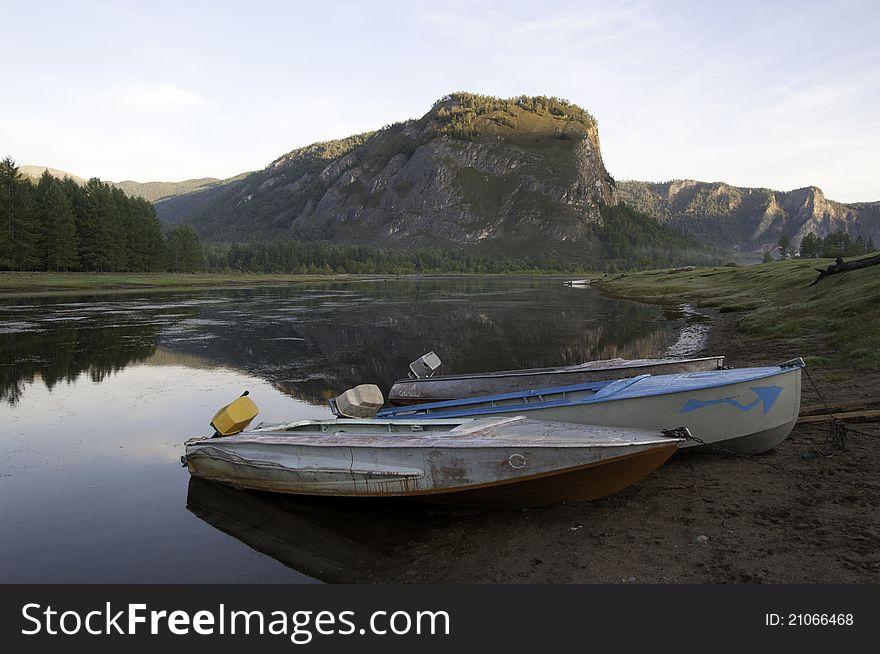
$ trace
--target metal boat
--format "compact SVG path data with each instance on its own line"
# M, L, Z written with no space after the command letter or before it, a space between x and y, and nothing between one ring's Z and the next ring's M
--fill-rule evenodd
M398 496L451 504L514 505L524 506L592 499L609 495L636 482L661 465L683 442L688 433L620 427L587 426L534 420L518 416L496 416L479 419L423 419L409 420L349 419L298 422L257 428L227 436L188 439L183 461L193 476L248 489L307 495L379 497Z
M723 368L724 356L712 356L699 358L671 358L626 360L619 358L587 362L576 365L440 376L420 376L419 368L414 368L416 361L411 367L411 378L396 380L389 393L388 402L392 405L405 405L515 392L558 386L563 386L630 377L645 374L654 375L719 370ZM436 367L441 363L436 358Z
M539 420L648 429L666 429L683 425L689 429L692 437L683 447L721 446L739 453L760 453L774 448L789 435L798 417L801 393L801 370L806 364L799 358L777 366L696 372L667 375L641 375L625 379L534 389L525 391L384 409L376 415L381 419L475 418L491 416L520 415Z

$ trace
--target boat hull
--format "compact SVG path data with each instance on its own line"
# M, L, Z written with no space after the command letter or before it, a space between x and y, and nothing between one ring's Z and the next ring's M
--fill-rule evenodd
M461 438L454 431L438 436L327 434L247 433L220 439L200 439L187 442L185 462L193 476L252 490L309 495L377 497L406 497L453 504L512 505L525 506L594 499L617 492L652 472L675 452L682 439L663 437L659 432L595 427L585 428L524 421L505 427L503 433L470 433Z
M793 428L799 414L801 391L801 372L800 367L761 369L768 373L730 384L719 383L703 388L690 388L676 392L664 392L664 388L674 389L679 376L648 377L642 380L632 380L628 389L603 399L600 393L557 392L552 388L533 391L516 397L474 398L470 401L452 402L452 406L419 405L408 409L386 410L379 414L383 418L399 417L411 419L418 416L414 412L428 412L421 417L474 417L508 415L522 415L538 420L647 429L669 429L685 425L694 438L683 445L682 449L698 448L705 450L720 447L742 454L754 454L771 450L785 440ZM738 371L721 371L721 373L692 373L686 376L693 382L701 375L712 375L723 380L726 373L733 379ZM638 395L638 388L644 388L647 395ZM558 396L568 399L554 400Z
M389 393L388 402L392 405L399 406L530 390L530 389L572 385L594 381L625 378L647 373L656 375L717 370L723 367L724 356L690 359L652 359L630 360L616 359L586 363L581 365L430 377L418 379L402 379L395 382Z

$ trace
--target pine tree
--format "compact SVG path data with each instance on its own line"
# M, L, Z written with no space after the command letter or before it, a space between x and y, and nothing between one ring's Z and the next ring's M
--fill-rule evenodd
M38 186L39 195L38 214L41 228L39 246L43 269L53 271L67 271L76 268L78 257L77 247L78 243L72 203L56 179L44 173Z
M191 226L181 224L172 229L168 236L168 244L167 248L169 260L168 265L169 269L174 272L195 272L204 270L206 266L205 253L197 234Z
M138 265L134 265L128 260L131 253L129 239L134 227L130 209L131 205L129 200L121 189L105 185L109 196L108 208L109 212L106 217L107 251L108 266L110 271L122 271L138 269Z
M110 271L110 243L109 226L113 215L112 200L108 187L96 178L91 178L85 186L84 200L81 213L78 217L77 230L80 243L80 263L83 270L96 271Z
M783 234L780 238L778 244L778 248L780 253L780 257L783 259L789 258L791 255L791 243L790 239L787 235Z
M14 248L13 241L13 230L14 184L18 173L14 161L8 156L0 162L0 269L12 269L14 264L13 257Z
M822 240L810 231L801 241L799 250L801 258L812 258L817 257L821 254L822 244Z
M13 159L8 156L0 162L0 231L0 267L22 270L32 270L40 264L37 247L38 233L32 199L32 184L21 176Z

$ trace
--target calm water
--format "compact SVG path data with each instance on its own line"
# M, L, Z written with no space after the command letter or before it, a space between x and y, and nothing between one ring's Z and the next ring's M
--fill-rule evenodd
M390 565L409 539L408 528L422 519L418 503L391 510L382 503L291 498L237 491L205 482L192 482L179 462L185 438L208 433L212 413L248 388L261 410L258 422L330 417L325 400L360 382L378 383L386 393L395 379L404 376L409 362L432 348L444 360L443 373L575 363L596 358L651 356L679 349L683 320L652 306L606 299L589 289L565 287L559 281L458 279L319 284L269 288L3 301L0 314L0 582L146 582L357 581L364 566Z

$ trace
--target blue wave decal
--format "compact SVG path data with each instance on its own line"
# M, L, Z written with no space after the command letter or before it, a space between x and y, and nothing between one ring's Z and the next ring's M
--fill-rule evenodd
M759 404L763 403L763 413L766 414L777 400L783 388L775 385L768 387L750 387L756 396L755 400L747 404L743 404L729 397L713 400L701 400L691 399L686 402L677 413L687 413L699 409L718 404L728 404L736 408L741 411L749 411Z

